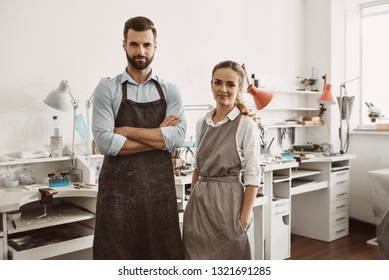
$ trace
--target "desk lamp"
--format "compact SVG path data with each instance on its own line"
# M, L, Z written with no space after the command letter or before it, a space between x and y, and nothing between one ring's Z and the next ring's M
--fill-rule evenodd
M328 105L332 105L336 103L332 95L331 90L332 85L330 84L326 84L325 83L323 92L317 101L318 103Z
M49 106L57 110L66 112L71 110L73 108L74 113L73 116L73 128L71 157L72 161L72 167L75 168L75 129L76 111L79 105L79 101L72 96L70 86L68 81L64 80L59 83L58 88L50 92L48 96L43 101Z
M248 85L248 87L247 92L250 93L253 97L255 105L258 110L260 110L264 108L269 104L273 97L273 94L259 89L255 86L250 83L247 74L245 67L245 64L241 64L244 71Z

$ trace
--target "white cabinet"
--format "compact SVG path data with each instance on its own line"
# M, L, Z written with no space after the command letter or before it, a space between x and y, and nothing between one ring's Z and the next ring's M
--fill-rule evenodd
M264 193L272 199L269 203L264 205L265 229L264 242L265 246L264 251L264 259L286 259L290 257L290 200L291 178L291 169L298 166L297 162L292 161L288 163L277 163L264 166Z
M265 166L264 179L264 192L271 198L271 202L264 206L265 216L265 259L286 259L290 257L290 245L291 233L329 242L344 236L348 235L348 221L349 217L348 210L350 160L356 156L350 155L314 158L300 162L274 163Z
M312 177L317 180L328 180L328 187L314 192L295 195L292 198L292 233L303 236L329 242L348 235L349 205L349 180L350 160L356 156L351 155L341 156L318 160L309 160L301 164L304 168L320 170L323 172L319 175Z

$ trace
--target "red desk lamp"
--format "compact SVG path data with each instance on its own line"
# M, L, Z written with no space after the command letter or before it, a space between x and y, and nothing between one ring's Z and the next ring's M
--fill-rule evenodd
M255 86L250 83L247 74L244 63L243 65L242 63L242 67L244 71L247 81L248 85L247 92L251 94L253 97L255 105L258 110L260 110L264 108L269 104L273 97L273 94L259 89Z

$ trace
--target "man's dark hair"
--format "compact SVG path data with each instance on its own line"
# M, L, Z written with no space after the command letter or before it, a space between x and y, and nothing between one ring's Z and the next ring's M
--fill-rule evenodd
M141 16L137 16L139 17L134 17L127 20L124 26L124 31L123 33L125 42L127 38L127 33L129 29L132 29L136 31L143 31L152 30L154 37L155 42L157 38L157 31L155 27L154 28L154 23L149 19L145 17Z

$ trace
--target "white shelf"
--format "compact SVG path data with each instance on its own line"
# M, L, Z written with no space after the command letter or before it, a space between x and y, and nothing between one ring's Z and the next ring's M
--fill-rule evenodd
M291 128L293 127L298 128L315 127L320 127L324 125L308 125L294 124L286 125L278 124L280 125L276 124L270 124L268 125L264 124L263 127L270 128Z
M290 195L295 195L303 193L305 193L318 190L327 188L328 186L327 180L322 182L315 182L302 184L298 186L293 187L292 186Z
M293 94L297 94L314 95L321 95L322 93L323 92L315 91L297 90L278 89L271 88L260 88L261 90L273 93Z
M340 166L338 167L331 167L331 172L343 170L347 170L351 167L347 166Z
M44 210L43 206L34 209L30 209L22 212L22 218L15 220L16 228L15 230L10 220L8 220L8 234L12 234L22 232L38 229L48 227L70 223L87 220L95 218L95 214L85 211L67 204L63 205L57 205L53 207L49 206L47 208L47 217L43 218L37 219L38 216L42 215Z
M320 111L320 108L312 107L300 107L290 108L286 107L274 108L269 108L265 107L267 108L262 109L262 111Z
M292 170L292 176L291 174L292 179L297 178L307 177L308 176L321 174L323 172L320 170L318 170L302 169L299 168L297 169Z
M10 258L14 260L31 260L44 259L54 257L65 254L93 247L94 229L80 224L73 223L69 225L69 229L74 230L81 235L81 237L47 245L24 250L18 251L13 248L9 246L8 247Z
M64 156L60 157L48 157L44 158L24 159L17 159L6 161L0 161L0 166L17 165L27 164L38 163L55 162L71 160L71 156Z

